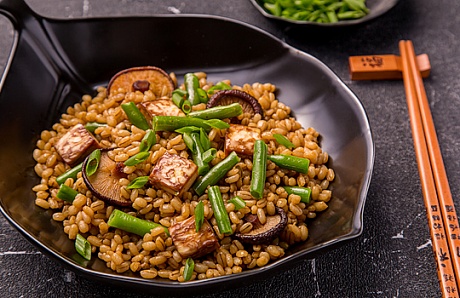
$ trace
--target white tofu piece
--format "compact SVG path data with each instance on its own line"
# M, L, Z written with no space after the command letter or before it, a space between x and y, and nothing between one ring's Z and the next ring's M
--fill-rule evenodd
M230 127L227 129L225 139L225 150L226 156L234 150L238 155L251 156L253 155L253 151L254 145L256 140L261 139L260 129L236 124L230 124Z
M100 148L100 146L98 142L90 132L81 124L78 124L71 128L68 132L62 136L54 146L57 151L62 158L67 164L72 165L76 164L81 161L94 150Z
M149 179L151 184L168 192L176 196L180 196L191 187L198 176L198 166L192 161L175 154L169 154L167 151L157 162L151 172Z
M205 218L203 224L198 232L196 231L195 222L195 215L185 220L174 224L169 229L173 242L177 250L184 259L189 257L198 258L212 252L220 247L218 240L211 226Z
M138 104L138 107L142 113L150 124L153 116L185 116L184 112L174 104L171 100L167 99L156 99L158 100L146 101Z

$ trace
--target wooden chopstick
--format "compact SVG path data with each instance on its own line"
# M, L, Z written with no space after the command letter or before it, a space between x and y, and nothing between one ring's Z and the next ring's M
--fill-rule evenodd
M459 297L457 280L460 280L459 271L459 242L455 234L449 232L449 228L455 231L459 229L457 217L446 175L439 146L425 91L418 67L415 63L415 55L412 41L400 41L399 45L403 69L403 77L406 93L406 97L412 132L422 189L432 241L432 245L437 265L438 278L443 297Z

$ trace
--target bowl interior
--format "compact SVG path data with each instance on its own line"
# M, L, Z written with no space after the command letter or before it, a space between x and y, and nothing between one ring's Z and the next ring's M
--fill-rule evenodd
M209 80L230 79L234 84L269 82L276 84L280 100L290 106L304 127L314 126L322 136L322 147L329 153L331 166L336 170L336 181L331 185L334 195L329 209L311 223L309 241L293 247L285 258L261 270L254 270L238 275L219 279L181 284L180 288L201 288L224 281L247 280L248 275L261 276L281 265L287 266L327 247L358 236L362 230L362 213L373 166L374 149L367 117L358 99L337 77L332 71L315 58L290 47L256 28L223 18L199 16L141 17L62 20L38 19L43 25L43 32L37 25L18 29L15 44L16 50L10 61L8 75L2 79L3 86L0 96L0 139L6 140L0 148L0 209L9 221L33 243L61 263L85 275L126 284L135 283L149 288L178 289L178 283L158 280L150 281L111 272L97 257L88 263L82 263L76 255L73 244L62 230L61 224L52 220L50 212L34 206L35 196L31 189L39 180L35 174L32 153L41 131L50 127L70 105L80 100L82 95L89 92L93 93L96 86L105 85L113 74L122 69L134 66L155 65L180 76L189 71L207 71Z

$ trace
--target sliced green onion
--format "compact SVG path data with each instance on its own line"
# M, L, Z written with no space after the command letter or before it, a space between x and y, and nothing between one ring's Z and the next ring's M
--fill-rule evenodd
M193 139L192 138L190 133L184 132L182 135L183 140L187 147L192 153L192 154L196 154L196 150Z
M172 94L172 98L171 99L176 106L180 108L181 108L185 99L187 93L185 90L179 89L175 89Z
M252 196L258 199L262 199L265 186L266 175L267 155L267 150L268 150L267 146L263 140L256 140L254 147L253 160L252 176L251 177L250 192Z
M209 164L205 162L204 162L203 158L204 150L200 142L198 133L192 133L190 134L192 141L193 139L193 146L195 150L192 151L192 155L194 163L198 166L198 175L202 175L206 174L209 170Z
M164 228L165 233L169 236L169 232L167 228L157 223L141 219L124 212L118 209L114 209L111 214L107 222L107 224L111 227L117 228L123 230L127 232L133 233L142 237L146 234L150 232L153 228L160 227Z
M211 108L207 108L207 109L190 112L188 116L193 117L195 117L203 119L223 119L235 117L242 114L243 112L241 105L238 103L231 103L233 104L222 106L216 106Z
M61 185L56 195L59 199L69 202L73 202L75 198L78 195L78 191L70 187L65 184L61 184Z
M147 121L134 102L128 102L130 103L125 103L121 105L122 108L126 114L130 122L137 127L141 129L145 130L149 129L149 125Z
M292 149L296 146L291 142L284 136L280 134L273 134L273 136L278 144L284 146L289 149Z
M210 88L208 89L207 93L210 94L214 93L215 91L226 90L230 90L231 88L231 86L221 81L219 82Z
M200 128L199 136L199 140L201 145L202 146L204 151L206 151L211 148L211 143L209 139L208 135L204 130L203 128Z
M220 190L219 186L215 185L216 186L211 186L208 190L208 197L211 204L212 209L214 213L214 216L217 222L218 227L221 234L232 234L232 229L229 217L224 204Z
M126 188L129 189L134 189L141 188L148 182L149 176L140 176L136 178L129 183Z
M200 131L200 127L192 126L185 126L175 130L177 132L182 134L185 133L199 132Z
M89 261L91 258L91 245L88 241L88 240L84 238L81 234L77 234L75 242L75 248L79 255L81 255L84 259Z
M205 123L213 128L222 129L226 129L230 127L231 126L227 123L221 120L217 119L209 119L208 121L207 119Z
M149 151L152 146L156 143L156 134L153 130L149 129L148 129L145 134L143 138L140 143L139 148L140 152L144 152Z
M311 189L307 187L287 186L282 187L284 188L289 195L292 194L298 195L301 197L301 201L305 203L310 203Z
M309 163L310 165L310 160L306 158L297 157L295 156L286 155L280 154L282 155L269 155L268 154L267 159L271 161L281 168L283 168L296 171L300 173L308 173Z
M215 157L217 153L217 149L215 148L211 148L209 149L203 153L202 158L205 163L208 163L212 161Z
M101 150L99 149L95 149L89 156L86 165L85 169L87 176L90 176L94 174L97 170L99 166L101 155Z
M86 130L87 130L92 133L94 133L97 128L102 127L106 127L107 125L108 124L93 122L89 122L85 124L85 126Z
M226 175L226 173L234 167L240 160L237 154L233 151L223 160L217 164L204 176L198 179L193 186L193 188L197 194L201 196L201 195L205 193L207 187L215 184Z
M201 228L204 222L204 206L202 201L200 201L195 208L195 222L196 232L198 232Z
M181 106L182 111L186 114L189 114L192 110L192 105L190 101L188 100L184 100Z
M184 277L184 281L189 281L191 278L193 274L194 270L194 262L192 258L188 258L186 261L184 268L183 277Z
M236 196L231 199L227 201L231 203L235 206L235 210L238 210L245 207L246 206L246 202L240 197L238 196Z
M140 152L131 157L127 159L124 163L125 166L133 166L138 164L146 160L147 160L150 155L150 152L146 151L148 152Z
M207 92L201 88L198 88L197 91L197 93L201 103L205 103L205 105L208 101L209 100Z
M75 180L76 180L78 173L81 172L83 163L81 163L76 166L62 174L56 178L56 182L60 185L65 182L68 178L72 178Z

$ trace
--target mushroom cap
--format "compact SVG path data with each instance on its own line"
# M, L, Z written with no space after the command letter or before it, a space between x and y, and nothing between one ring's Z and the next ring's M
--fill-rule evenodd
M89 176L86 173L86 165L88 161L87 157L82 164L82 177L89 190L93 193L93 195L100 199L115 205L124 206L130 206L132 203L130 199L123 198L120 192L122 187L119 183L120 178L126 177L122 170L123 165L114 161L109 157L108 152L110 150L101 150L101 156L98 169L93 175Z
M253 220L249 219L253 224L253 228L250 232L242 234L243 233L236 233L235 236L237 238L241 241L245 243L252 244L258 244L269 243L274 239L284 230L287 225L288 220L286 212L281 208L275 206L276 214L272 215L266 217L266 223L262 224L258 221L257 216Z
M207 108L209 108L221 105L228 105L236 102L240 103L244 113L249 113L253 115L257 114L261 114L263 117L263 112L262 108L257 99L256 99L248 93L240 90L234 89L226 90L217 91L209 100L207 104Z
M122 88L127 91L131 91L142 90L146 91L144 87L140 89L135 86L133 88L133 84L140 81L145 81L149 83L148 87L157 97L161 97L163 95L172 96L172 92L175 88L175 84L169 75L161 68L153 66L142 66L140 67L134 67L123 70L114 75L109 82L107 89L108 94L110 94L115 90Z

